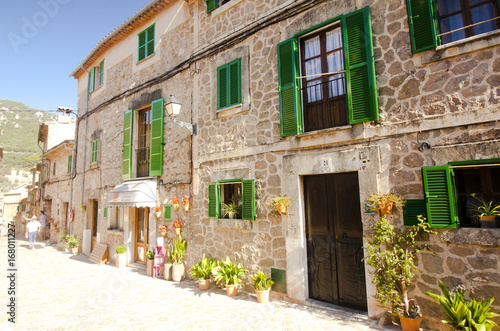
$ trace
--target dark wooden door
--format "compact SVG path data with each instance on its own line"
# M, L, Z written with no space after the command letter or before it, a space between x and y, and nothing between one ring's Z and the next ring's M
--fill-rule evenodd
M92 251L97 241L98 218L98 200L93 200L92 203L92 232L91 247L91 251Z
M148 207L144 208L136 208L135 246L135 262L142 264L146 264L146 255L148 248L149 226L149 208Z
M306 222L309 298L358 309L367 310L366 287L364 265L362 261L363 255L362 226L359 193L359 184L357 172L304 176L304 190Z

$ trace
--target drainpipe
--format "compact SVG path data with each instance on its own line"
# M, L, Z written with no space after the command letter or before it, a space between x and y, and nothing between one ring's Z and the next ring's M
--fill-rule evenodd
M74 142L75 146L72 148L68 148L66 143L64 144L64 148L72 151L72 160L70 176L70 193L69 198L68 209L72 209L72 204L73 184L73 178L75 159L75 149L77 141ZM72 234L72 221L68 226L69 234ZM67 210L66 213L66 217L67 217L69 210Z
M88 115L89 94L90 80L89 78L88 80L87 93L86 101L85 122L85 131L84 142L83 155L82 176L81 198L80 205L84 204L83 203L84 188L85 180L85 174L86 154L87 133ZM80 68L89 74L89 71L84 68L83 63Z

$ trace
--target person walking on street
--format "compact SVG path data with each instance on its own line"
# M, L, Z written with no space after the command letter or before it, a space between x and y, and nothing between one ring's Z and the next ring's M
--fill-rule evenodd
M41 213L40 220L39 220L41 227L40 237L42 240L46 240L46 225L47 217L44 212L45 211L40 211Z
M41 225L36 216L34 214L33 217L29 220L31 221L26 224L26 231L25 235L29 238L29 249L32 249L33 247L34 242L36 238L37 233L40 232Z

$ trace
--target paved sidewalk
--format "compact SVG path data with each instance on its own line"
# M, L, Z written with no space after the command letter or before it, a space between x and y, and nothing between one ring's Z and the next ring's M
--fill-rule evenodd
M253 293L241 293L236 297L227 297L224 290L212 287L207 291L199 291L195 282L191 280L175 283L146 276L145 271L131 268L117 269L113 264L97 265L89 263L86 255L74 255L58 251L54 247L38 242L33 250L29 250L27 240L19 237L16 241L17 282L16 325L7 321L7 300L8 280L4 275L0 282L0 298L2 310L0 330L158 330L167 328L177 330L364 330L379 330L376 321L368 319L366 315L349 310L330 308L326 309L316 308L275 300L268 304L258 304ZM7 271L7 238L4 231L0 240L0 264L3 276Z

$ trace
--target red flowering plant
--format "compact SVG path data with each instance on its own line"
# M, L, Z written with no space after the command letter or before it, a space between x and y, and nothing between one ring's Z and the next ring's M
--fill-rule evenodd
M179 199L176 197L175 196L172 200L172 204L179 204Z
M185 205L189 205L190 203L190 197L186 195L184 195L182 199L182 204Z
M166 225L160 225L159 228L159 232L162 233L166 233L168 229Z
M162 211L162 207L160 206L156 206L154 208L156 213L157 212L161 212Z
M181 221L179 220L177 220L173 222L173 227L177 229L178 228L182 228Z

